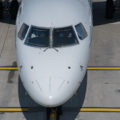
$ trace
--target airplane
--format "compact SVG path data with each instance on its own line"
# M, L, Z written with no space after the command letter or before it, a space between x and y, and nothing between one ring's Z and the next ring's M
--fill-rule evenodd
M92 38L92 29L93 25L92 20L92 9L91 0L22 0L19 8L16 23L16 47L17 63L19 70L19 74L23 84L26 90L31 97L34 101L42 106L47 107L57 107L63 104L69 100L76 92L80 86L83 79L86 73L86 70L89 58L91 44Z

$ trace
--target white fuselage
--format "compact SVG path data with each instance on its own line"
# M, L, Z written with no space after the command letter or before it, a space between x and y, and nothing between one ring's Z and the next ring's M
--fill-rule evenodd
M19 69L19 73L24 86L30 96L39 104L43 106L50 107L55 107L63 104L71 98L75 94L79 87L85 75L89 57L90 48L92 32L92 15L91 11L90 0L23 0L20 6L17 18L16 25L16 42L17 58L17 62ZM58 28L63 28L68 26L72 27L78 40L79 44L71 46L59 47L35 47L24 44L31 28L31 26L35 26L43 28L51 29ZM87 37L81 41L79 38L77 32L75 29L75 25L80 24L78 23L82 23L87 33ZM18 34L23 23L27 24L29 27L25 36L24 40L19 39Z

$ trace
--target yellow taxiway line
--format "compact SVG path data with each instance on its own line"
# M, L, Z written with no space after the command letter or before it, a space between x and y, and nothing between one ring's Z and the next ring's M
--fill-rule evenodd
M25 112L29 111L29 108L0 108L0 112Z
M87 70L120 70L120 67L88 67Z
M120 67L88 67L87 70L120 70ZM0 67L0 70L18 70L18 67Z
M120 112L120 108L80 108L80 112ZM0 112L30 112L35 111L33 112L38 111L40 110L36 108L35 108L0 108Z
M120 112L120 108L81 108L80 111L83 112Z
M0 70L18 70L18 67L0 67Z

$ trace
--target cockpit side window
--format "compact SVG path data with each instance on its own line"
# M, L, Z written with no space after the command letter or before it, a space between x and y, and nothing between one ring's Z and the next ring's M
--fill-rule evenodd
M49 47L49 43L50 29L40 28L33 26L32 26L29 32L26 40L25 43L27 45L41 47Z
M62 28L54 28L53 31L53 47L57 47L68 46L78 44L78 41L75 33L72 26L68 27Z
M78 36L81 40L85 39L88 35L87 32L84 27L82 23L78 24L75 26Z
M22 41L24 39L28 30L29 26L27 24L23 23L21 27L19 33L18 31L18 36Z

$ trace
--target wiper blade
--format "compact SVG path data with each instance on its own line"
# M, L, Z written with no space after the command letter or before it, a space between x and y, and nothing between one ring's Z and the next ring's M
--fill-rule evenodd
M47 48L42 51L44 52L48 51L47 50L51 48L51 47L47 47ZM55 48L52 48L53 49L57 52L59 52L59 50Z

